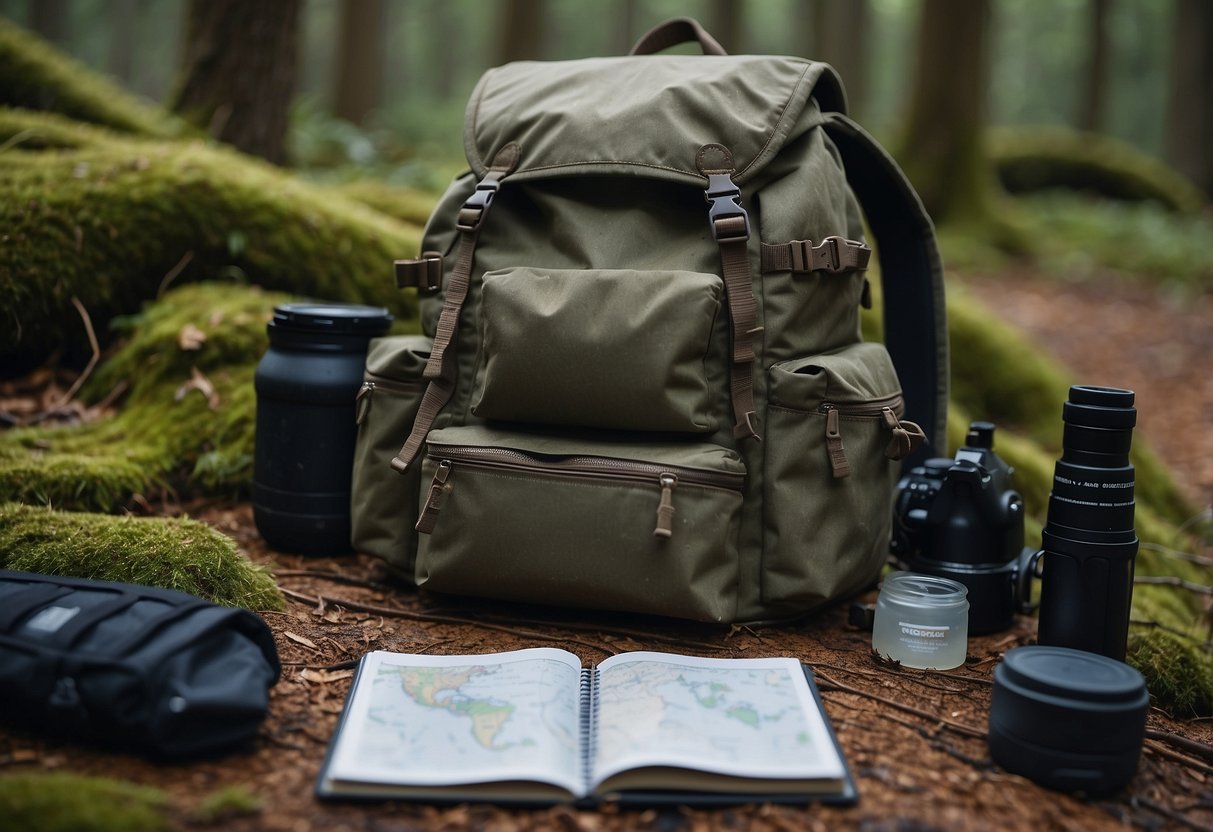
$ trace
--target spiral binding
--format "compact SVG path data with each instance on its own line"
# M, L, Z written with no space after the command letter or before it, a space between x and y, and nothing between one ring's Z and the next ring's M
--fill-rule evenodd
M597 733L597 712L599 677L599 671L595 668L585 668L581 670L580 691L580 702L582 765L582 778L587 794L591 786L593 766L596 755Z

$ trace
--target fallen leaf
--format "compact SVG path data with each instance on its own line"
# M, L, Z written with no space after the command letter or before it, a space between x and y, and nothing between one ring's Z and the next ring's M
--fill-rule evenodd
M191 378L177 389L174 396L174 400L179 402L194 389L200 392L207 400L209 409L214 411L219 409L221 400L213 385L208 378L195 367L191 371Z
M313 642L305 637L296 634L290 631L283 631L283 635L287 638L297 643L307 647L313 650L319 650L318 646Z
M300 677L307 681L324 684L350 678L354 675L352 670L327 671L321 670L305 669L300 672Z
M178 342L180 349L188 351L195 351L200 349L205 344L207 337L205 333L191 323L187 323L180 332L178 338Z

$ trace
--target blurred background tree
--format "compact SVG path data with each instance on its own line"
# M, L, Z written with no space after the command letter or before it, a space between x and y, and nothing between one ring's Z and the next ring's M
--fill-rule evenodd
M463 105L478 76L491 64L522 58L554 59L623 53L642 32L664 18L686 14L700 18L731 51L806 55L833 63L847 82L853 114L885 141L901 149L907 166L938 143L924 138L933 121L945 126L977 105L992 126L1055 124L1109 135L1170 162L1209 193L1213 98L1205 92L1210 76L1211 5L1207 0L983 0L957 3L951 12L943 0L325 0L276 0L254 3L165 0L0 0L0 15L33 30L141 95L183 112L206 129L245 129L258 138L228 139L265 157L312 169L376 163L392 181L433 180L433 161L458 166ZM938 47L924 41L976 14L983 9L981 28ZM979 145L973 129L956 129L954 147ZM921 119L913 114L933 102L956 112ZM206 54L208 44L226 43L223 60ZM291 115L286 128L275 113L286 107ZM270 136L281 131L286 138L285 151ZM968 202L985 188L966 188Z
M279 164L286 159L285 149L290 109L296 88L299 14L302 0L261 0L252 4L241 0L189 0L186 7L181 53L176 85L169 97L169 108L214 137L243 151Z

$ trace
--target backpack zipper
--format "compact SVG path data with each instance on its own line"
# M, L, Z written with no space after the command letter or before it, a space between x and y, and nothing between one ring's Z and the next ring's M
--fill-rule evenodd
M744 483L744 475L654 463L637 462L609 457L571 456L540 459L520 451L498 448L446 447L430 451L438 462L426 502L416 525L417 532L428 534L433 531L443 504L453 489L451 475L455 465L524 472L549 476L633 482L656 485L660 492L653 535L662 538L671 538L673 531L673 493L680 484L739 491Z
M381 388L385 390L400 394L409 394L422 392L426 384L425 380L402 381L389 378L367 371L364 376L364 381L356 396L356 425L361 426L369 414L375 390Z
M886 427L892 432L901 426L900 413L904 407L902 394L894 394L883 398L859 404L842 405L826 402L819 405L817 411L826 416L825 439L833 476L835 479L849 476L851 472L850 464L846 457L843 440L840 429L840 417L882 418Z

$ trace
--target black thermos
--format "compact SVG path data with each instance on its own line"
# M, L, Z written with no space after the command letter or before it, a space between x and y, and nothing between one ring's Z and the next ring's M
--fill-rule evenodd
M294 303L277 306L268 325L269 347L255 371L255 386L257 401L253 501L255 525L268 544L277 550L307 554L338 554L350 552L350 491L356 433L355 400L363 378L369 339L386 334L392 318L385 308L325 303Z
M1046 523L1042 536L1043 564L1038 643L1084 650L1124 661L1138 541L1134 525L1134 469L1129 460L1132 430L1136 422L1133 391L1112 388L1074 386L1063 408L1064 427L1061 459L1056 464Z

